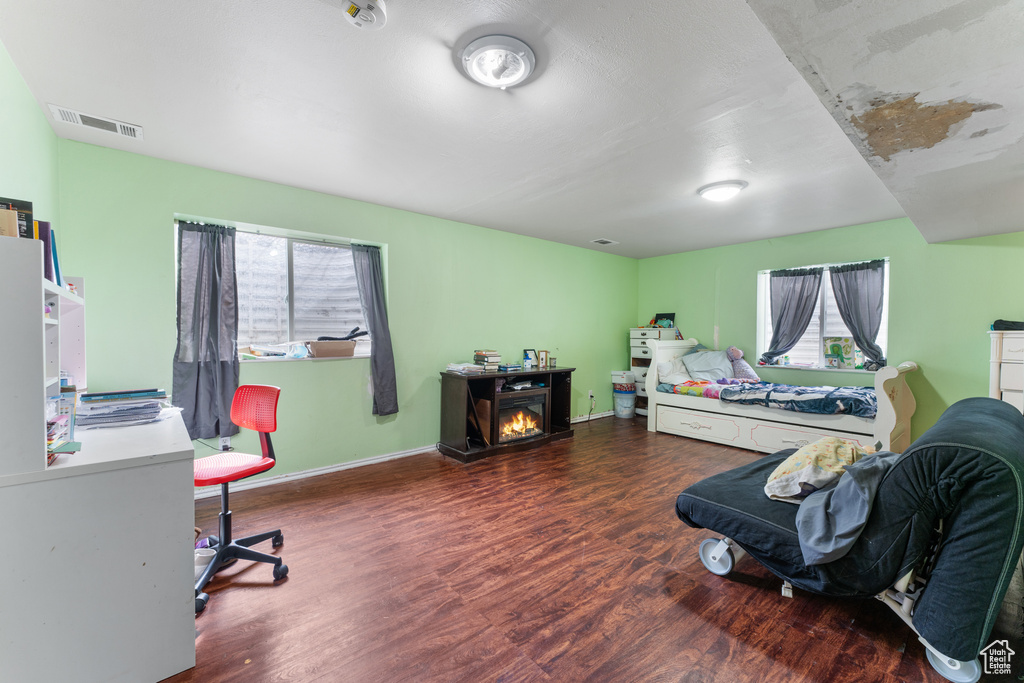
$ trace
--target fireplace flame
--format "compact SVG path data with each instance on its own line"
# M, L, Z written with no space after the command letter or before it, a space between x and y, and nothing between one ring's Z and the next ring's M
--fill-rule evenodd
M517 438L539 431L539 421L527 415L521 409L501 426L501 432L502 436L508 438L508 437Z

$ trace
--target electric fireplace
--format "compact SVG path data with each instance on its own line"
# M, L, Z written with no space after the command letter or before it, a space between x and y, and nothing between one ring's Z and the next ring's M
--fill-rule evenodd
M500 398L498 404L498 444L536 436L546 433L545 418L545 406L547 391L531 392L525 393L514 393Z
M441 410L439 452L463 462L471 462L491 455L529 450L554 441L572 437L571 414L572 399L571 374L574 369L561 367L511 372L488 372L464 373L452 371L441 372Z

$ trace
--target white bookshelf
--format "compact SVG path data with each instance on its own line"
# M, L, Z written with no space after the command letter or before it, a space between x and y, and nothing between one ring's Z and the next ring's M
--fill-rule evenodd
M0 319L6 343L0 362L0 519L16 520L6 541L17 550L18 560L0 564L0 585L12 587L0 601L0 680L35 682L127 683L162 680L194 665L193 504L192 445L180 416L144 425L79 431L74 436L83 448L47 466L45 397L59 393L61 370L71 375L79 391L86 387L85 300L43 279L41 241L0 236ZM82 280L68 279L84 295ZM43 314L46 303L52 307L49 319Z
M46 470L46 431L45 408L46 397L60 393L60 370L68 371L80 386L86 385L85 342L85 304L83 298L57 286L43 277L43 245L42 241L0 236L0 320L7 331L0 369L0 418L5 436L4 456L0 460L0 476ZM70 279L82 293L82 279ZM43 312L46 304L52 305L49 317Z

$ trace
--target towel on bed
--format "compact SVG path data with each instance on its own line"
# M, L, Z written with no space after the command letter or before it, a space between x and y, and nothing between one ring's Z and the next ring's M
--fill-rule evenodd
M853 464L870 452L853 442L836 437L824 437L814 442L803 446L779 464L769 477L764 489L766 495L771 499L799 504L810 494L835 482L843 475L845 466Z
M807 497L801 504L796 516L796 523L800 548L805 564L809 566L829 563L845 556L860 536L868 520L879 485L888 471L902 458L901 454L882 452L865 458L847 467L834 488L817 492Z

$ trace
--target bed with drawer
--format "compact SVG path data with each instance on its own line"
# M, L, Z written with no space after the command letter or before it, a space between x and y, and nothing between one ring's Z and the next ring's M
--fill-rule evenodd
M803 446L825 436L836 436L853 441L866 448L880 442L882 450L901 452L910 444L910 421L916 407L915 399L906 382L905 374L917 370L917 364L909 361L896 366L887 366L874 373L873 416L866 417L848 412L825 414L767 407L778 402L753 400L763 405L730 402L717 398L667 392L659 379L658 365L680 358L693 351L696 340L649 340L647 344L651 355L651 367L644 380L648 403L648 429L768 453ZM776 393L792 398L786 391L797 393L801 389L780 385L757 384L747 387L755 396ZM715 392L737 395L742 392L731 388L715 388ZM840 391L828 394L857 393ZM819 396L811 391L812 399Z

